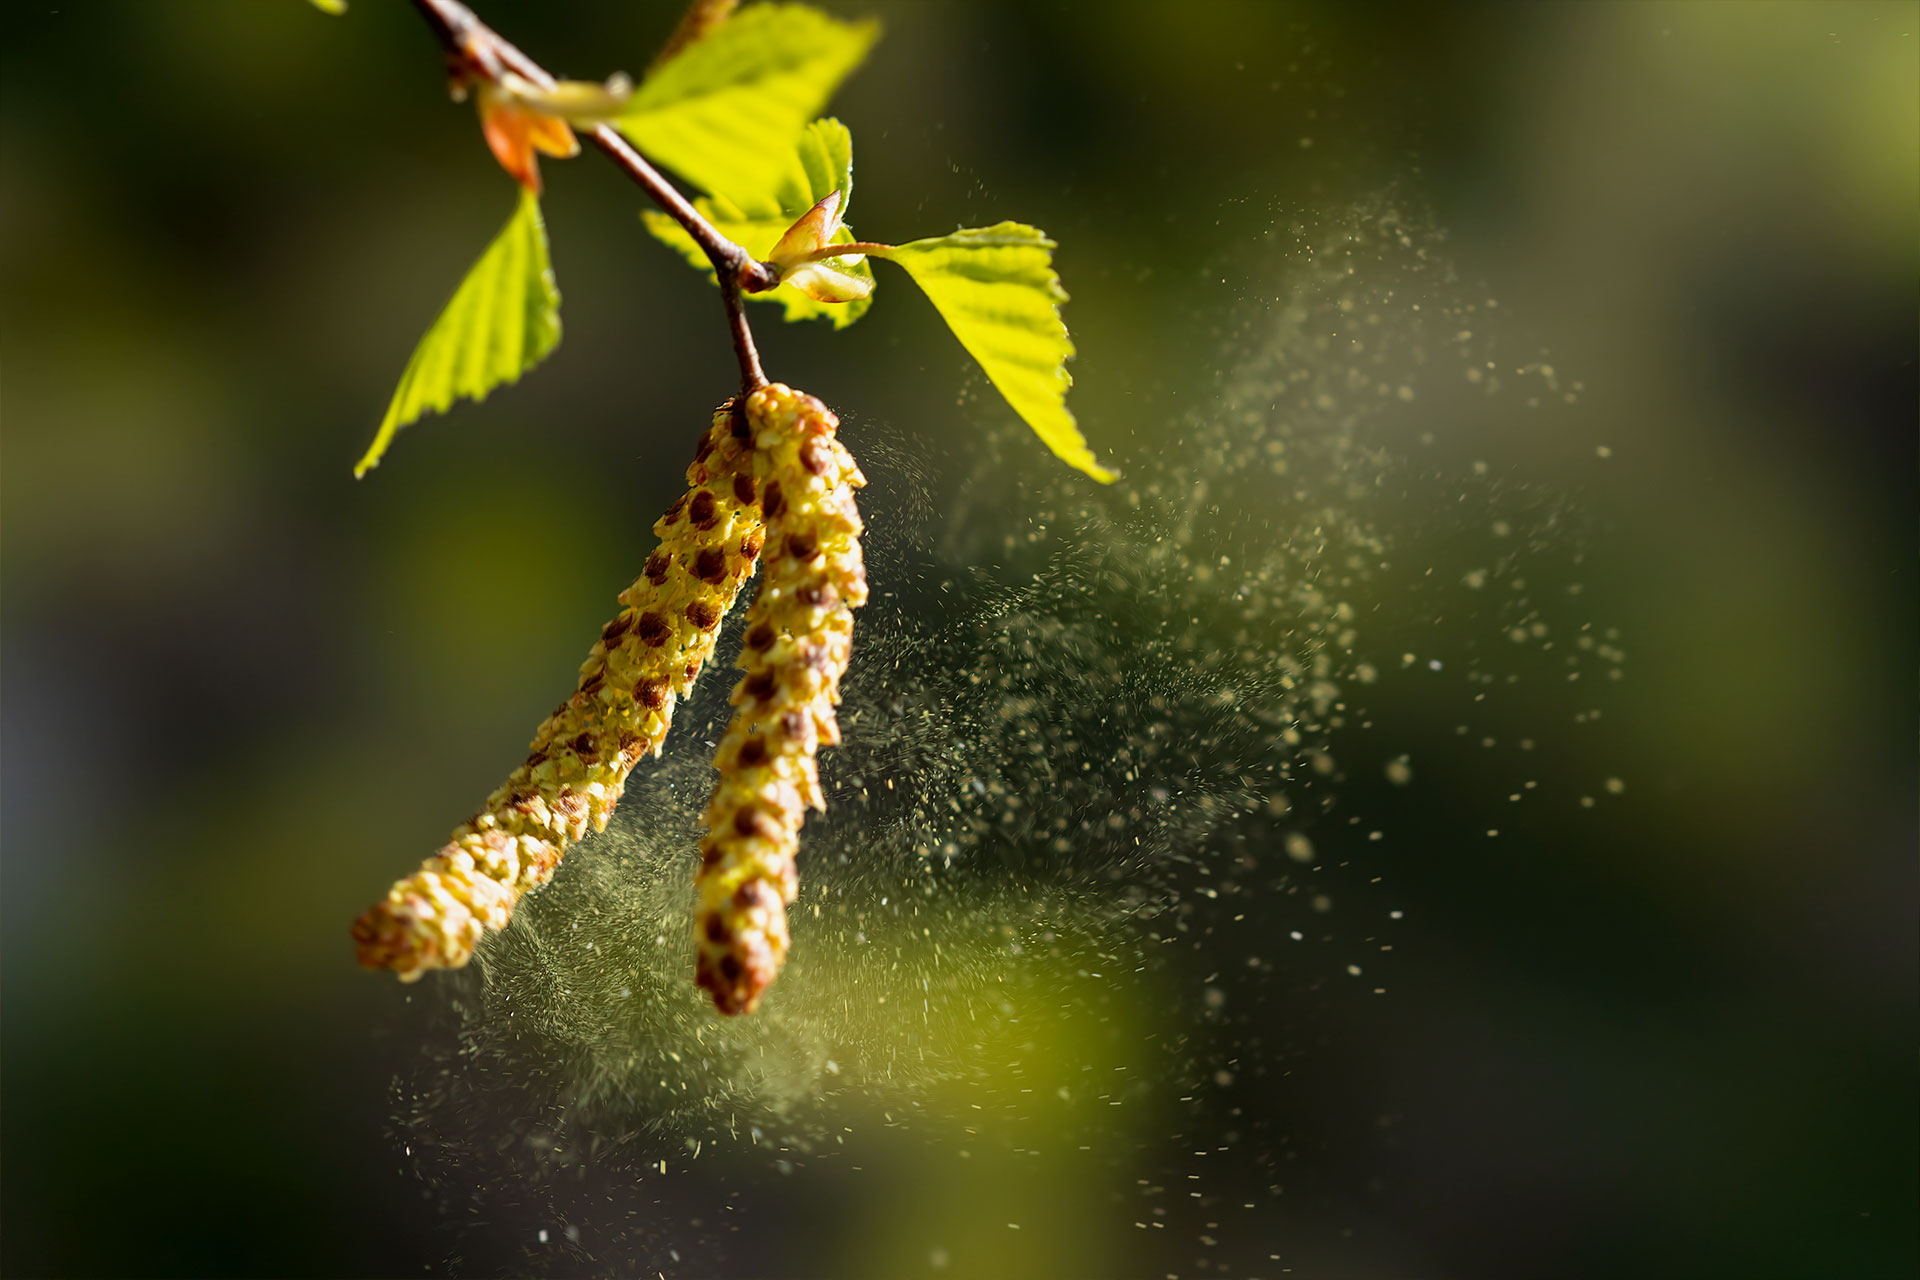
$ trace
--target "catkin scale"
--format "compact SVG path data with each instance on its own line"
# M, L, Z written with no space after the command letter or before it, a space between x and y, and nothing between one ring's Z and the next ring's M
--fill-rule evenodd
M753 444L752 471L767 532L761 580L748 615L740 662L745 673L731 694L736 713L714 757L719 778L706 812L694 918L696 980L723 1014L749 1013L778 974L790 946L785 907L796 897L798 836L807 808L825 809L817 771L818 749L838 742L839 683L850 656L854 609L867 599L859 536L863 529L853 494L866 480L834 435L838 420L817 400L775 383L749 395L744 409Z
M567 845L605 827L632 768L645 754L659 755L677 701L687 694L712 654L720 625L762 550L752 445L741 437L740 416L731 402L717 411L687 473L689 489L653 526L661 542L638 579L619 596L623 610L607 624L580 671L577 690L538 727L526 760L414 875L395 884L385 898L355 921L352 932L361 965L393 970L409 982L428 970L464 966L484 932L504 927L521 895L549 881Z

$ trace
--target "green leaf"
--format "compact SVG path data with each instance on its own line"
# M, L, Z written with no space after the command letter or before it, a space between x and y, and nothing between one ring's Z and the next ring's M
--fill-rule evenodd
M455 295L415 349L372 444L354 468L358 478L377 465L396 432L429 411L445 413L458 395L481 401L497 385L513 382L552 351L560 340L559 295L550 265L548 240L536 197L523 190L515 213L466 276Z
M1033 227L1006 221L990 228L960 230L950 235L910 242L881 255L903 267L927 295L966 350L980 363L992 383L1056 456L1104 484L1118 477L1096 461L1064 400L1072 381L1063 364L1075 351L1057 307L1068 298L1051 264L1055 242Z
M771 214L787 217L790 221L835 191L840 193L838 212L843 224L849 215L853 185L852 143L850 129L836 118L828 117L814 121L806 127L794 149L785 173L772 194Z
M841 210L843 223L831 242L848 243L856 238L843 220L853 187L851 133L838 119L826 118L809 124L776 184L748 196L746 208L728 199L703 197L695 200L696 209L723 235L742 245L756 259L765 260L793 221L834 190L842 191ZM770 291L746 295L752 299L782 304L786 321L828 318L838 330L859 320L871 303L871 295L844 303L829 304L816 301L786 282ZM643 211L642 218L650 233L682 254L690 264L705 271L710 282L715 278L706 254L672 218L656 211ZM871 283L872 269L864 259L851 263L835 258L845 273Z
M848 74L861 62L880 31L876 22L845 23L802 4L764 4L749 7L660 66L639 87L614 125L650 157L706 191L750 210L762 195L776 191L784 179L794 140Z

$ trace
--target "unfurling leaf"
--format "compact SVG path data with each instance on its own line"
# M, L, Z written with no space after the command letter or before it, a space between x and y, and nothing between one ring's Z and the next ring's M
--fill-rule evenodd
M783 234L766 259L779 270L781 283L789 284L817 302L838 304L868 297L872 290L872 277L853 274L857 265L862 264L862 255L851 255L845 260L829 259L809 260L810 256L829 247L843 229L838 216L842 194L836 190L818 202Z
M993 227L961 230L946 236L910 242L880 254L906 269L1001 394L1058 457L1104 484L1118 477L1096 461L1064 400L1072 381L1063 364L1075 351L1057 307L1067 298L1051 262L1055 242L1033 227L1005 221Z
M503 72L496 81L481 81L476 98L484 135L498 162L525 188L538 195L541 189L536 151L560 158L571 158L581 150L570 125L591 129L613 118L632 97L632 85L622 73L613 75L604 84L584 81L560 81L544 87L512 72Z
M355 467L356 478L377 465L396 432L429 411L445 413L458 395L480 401L497 385L513 382L550 352L560 340L559 295L551 269L547 237L536 196L523 189L516 212L478 260L411 356L373 443Z
M633 93L632 83L624 74L616 73L603 82L562 80L554 83L550 88L543 88L508 71L501 78L501 82L520 103L535 110L581 127L591 127L611 120L624 110Z
M823 200L838 193L837 217L840 221L827 243L850 243L856 238L844 222L853 184L850 131L835 118L815 120L803 134L777 183L746 197L746 206L721 198L697 198L695 207L724 235L742 245L755 259L768 260L796 217L803 218ZM823 270L790 277L773 290L745 296L783 304L787 321L826 317L839 329L851 324L865 313L874 281L871 268L859 254L814 264ZM709 258L678 224L664 214L648 210L641 215L649 231L713 278Z
M858 65L879 33L875 22L845 23L802 4L764 4L747 7L658 67L641 84L614 125L650 157L711 194L730 200L744 212L779 187L789 162L794 141L848 73Z
M791 225L782 235L768 255L767 260L782 268L793 266L802 258L827 244L840 225L839 213L841 193L836 190L830 192Z
M536 151L563 159L579 153L579 143L566 121L525 104L510 90L499 85L482 82L475 97L484 136L497 161L528 193L537 196L541 190Z
M856 275L853 268L840 266L847 259L836 259L804 264L782 272L782 283L791 286L817 302L832 304L842 304L869 298L874 285L871 276ZM853 261L863 265L855 254Z

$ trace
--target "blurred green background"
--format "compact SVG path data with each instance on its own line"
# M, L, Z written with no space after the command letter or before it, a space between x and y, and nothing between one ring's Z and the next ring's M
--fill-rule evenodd
M1285 232L1389 188L1441 226L1453 267L1497 302L1513 366L1549 359L1585 384L1570 429L1522 430L1514 413L1419 421L1440 455L1574 494L1593 526L1584 580L1632 654L1593 749L1629 781L1617 801L1486 840L1435 813L1440 840L1380 871L1410 908L1390 1004L1318 1008L1319 1061L1289 1098L1318 1197L1287 1264L1299 1275L1904 1275L1917 1263L1915 642L1916 285L1920 283L1920 7L1910 4L873 3L888 34L832 108L856 133L862 234L897 240L1015 216L1056 235L1079 348L1074 403L1093 445L1139 481L1178 437L1177 415L1209 404L1245 308L1286 292ZM544 168L567 339L521 387L410 429L368 482L348 477L413 341L512 204L466 109L447 105L438 52L409 6L362 0L338 21L291 0L11 5L0 23L0 589L1 1263L9 1274L501 1274L538 1266L517 1246L428 1214L389 1130L389 1083L414 1056L411 1006L351 966L345 923L488 790L545 710L638 558L704 412L733 381L716 303L695 275L639 232L636 194L594 158ZM772 373L924 442L936 505L993 411L924 302L887 281L870 317L844 335L755 319ZM744 1273L911 1274L876 1242L910 1210L963 1239L1010 1193L1099 1239L1090 1199L986 1160L958 1175L909 1150L904 1195L776 1186L752 1210L790 1253L743 1247ZM676 5L487 3L482 14L556 72L642 70ZM1029 1239L995 1257L998 1274L1187 1274L1130 1237L1066 1258ZM1438 794L1494 788L1407 711ZM1008 477L1052 476L1036 445ZM664 1259L601 1257L620 1275Z

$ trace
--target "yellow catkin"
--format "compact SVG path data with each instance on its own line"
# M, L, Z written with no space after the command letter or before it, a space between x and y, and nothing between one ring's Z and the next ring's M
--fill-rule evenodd
M762 530L746 417L730 403L718 410L687 474L689 489L653 526L660 542L639 579L619 596L623 609L604 629L583 666L577 689L539 728L526 761L415 875L399 882L352 926L360 964L390 970L411 982L427 970L464 966L484 932L504 927L521 895L549 881L567 845L604 827L636 762L645 754L659 754L677 700L685 696L713 652L720 625L760 554Z
M776 383L752 393L745 406L768 541L760 584L748 615L740 664L746 673L731 695L737 712L714 758L720 776L705 815L695 915L696 981L727 1015L751 1011L784 962L790 944L785 910L797 892L795 857L805 808L825 809L815 762L818 749L839 742L835 708L851 650L852 610L865 602L867 591L859 536L863 528L853 494L866 480L834 435L838 420L817 400Z

